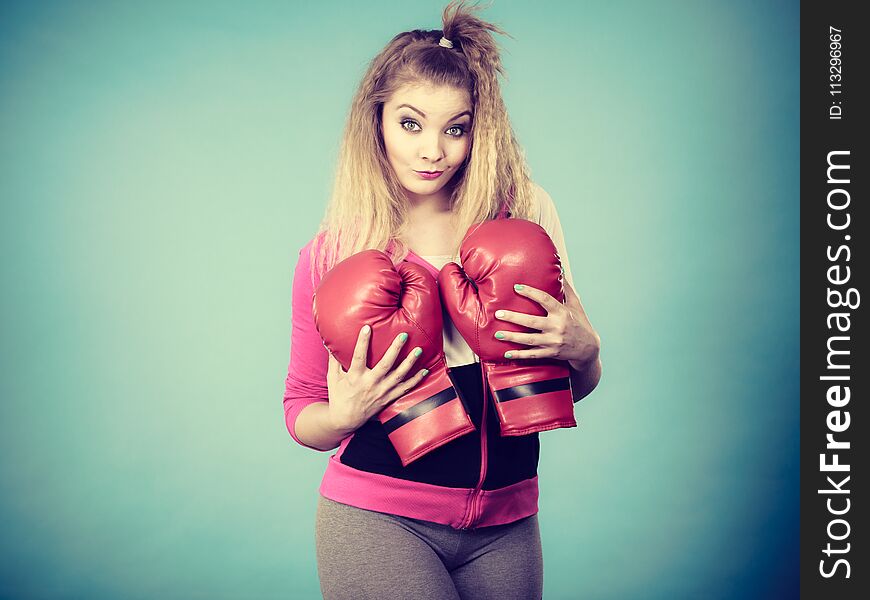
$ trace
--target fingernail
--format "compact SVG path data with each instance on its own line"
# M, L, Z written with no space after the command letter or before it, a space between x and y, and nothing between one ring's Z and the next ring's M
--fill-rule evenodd
M495 337L498 339L503 339L505 336L503 332L500 331L495 333Z
M504 355L505 358L510 359L512 356L511 352L506 352Z
M403 333L400 334L399 338L400 342L404 343L408 338L408 334L403 332Z
M423 368L422 373L424 377L427 375L428 375L429 371L428 369L424 369Z
M413 352L415 357L419 357L423 352L421 348L417 347Z
M498 310L495 314L496 318L503 318L504 316L504 311L502 310Z
M520 290L524 289L524 286L521 284L515 284L514 287L515 290Z
M369 333L370 329L371 329L369 325L367 324L363 326L362 331L364 333Z

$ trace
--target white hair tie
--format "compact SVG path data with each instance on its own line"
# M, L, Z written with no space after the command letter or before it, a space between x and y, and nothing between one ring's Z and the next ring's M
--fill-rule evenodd
M452 41L449 40L442 36L439 42L439 46L441 46L447 48L452 48L454 47Z

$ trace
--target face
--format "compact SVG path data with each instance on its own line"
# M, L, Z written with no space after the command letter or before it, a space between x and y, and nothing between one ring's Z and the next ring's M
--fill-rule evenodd
M429 198L444 201L448 196L445 187L462 165L470 150L471 132L471 101L468 91L452 87L426 84L408 84L397 90L383 106L382 131L387 158L410 201L423 201ZM427 172L437 172L441 174L431 175L420 174Z

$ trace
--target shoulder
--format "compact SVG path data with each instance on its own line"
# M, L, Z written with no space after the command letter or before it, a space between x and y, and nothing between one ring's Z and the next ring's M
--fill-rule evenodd
M555 205L549 193L541 186L537 182L532 182L532 186L534 193L534 210L537 217L536 222L552 234L550 231L554 224L558 222L558 217Z
M325 232L319 232L311 239L306 243L300 251L300 255L304 253L309 252L314 248L315 252L321 251L325 238Z
M310 240L299 250L298 255L297 269L309 270L311 266L311 262L312 248L315 248L318 243L318 238L315 237Z
M312 257L318 257L323 250L324 233L320 232L309 241L299 250L296 268L296 273L302 275L315 287L322 277L322 273L318 272L318 266L322 269L322 265L316 265L317 261L312 261Z

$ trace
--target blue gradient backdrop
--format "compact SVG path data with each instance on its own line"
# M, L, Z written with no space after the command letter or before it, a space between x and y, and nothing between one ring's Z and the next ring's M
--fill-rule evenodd
M285 430L281 402L289 348L291 279L298 251L314 233L327 198L337 149L351 95L370 58L399 30L440 27L441 2L152 2L6 2L0 3L0 197L2 201L2 417L0 421L0 598L317 598L313 526L317 489L327 456L295 445ZM799 15L798 2L497 2L483 16L504 26L505 100L536 180L553 196L562 218L577 289L603 341L604 378L598 389L577 407L580 428L542 435L540 516L545 556L545 598L774 598L795 594L798 568L798 299Z

